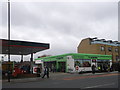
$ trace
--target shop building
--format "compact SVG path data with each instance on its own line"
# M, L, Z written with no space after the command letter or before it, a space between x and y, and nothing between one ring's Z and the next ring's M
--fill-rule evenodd
M85 38L87 39L83 39L80 43L77 48L77 52L79 53L94 54L108 55L112 55L112 61L114 62L118 62L119 60L119 56L120 46L120 42L116 41L102 39L92 38Z
M35 61L39 60L43 61L44 65L45 66L49 67L50 71L52 71L53 67L54 67L57 72L75 72L88 71L92 71L91 68L91 67L93 64L96 65L97 68L99 66L104 67L104 65L111 67L112 63L112 57L111 55L107 55L91 54L75 53L68 53L70 54L66 54L54 56L39 58L35 59Z

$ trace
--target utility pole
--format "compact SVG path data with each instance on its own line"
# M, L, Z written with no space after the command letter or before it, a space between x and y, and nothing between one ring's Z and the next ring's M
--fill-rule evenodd
M10 45L9 47L10 43L10 0L8 0L8 82L10 82Z

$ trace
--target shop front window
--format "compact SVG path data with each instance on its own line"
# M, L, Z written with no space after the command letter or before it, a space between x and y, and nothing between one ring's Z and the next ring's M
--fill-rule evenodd
M82 66L82 60L76 60L75 62L75 66L83 67Z
M91 65L91 60L83 60L83 67L90 67Z
M91 67L91 60L75 60L75 66L84 67Z

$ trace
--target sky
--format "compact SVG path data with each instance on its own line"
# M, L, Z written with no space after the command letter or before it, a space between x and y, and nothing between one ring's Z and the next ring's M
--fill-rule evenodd
M50 55L58 55L68 53L77 53L77 47L81 41L82 39L90 37L92 38L97 37L100 39L103 39L117 41L118 39L118 2L111 2L113 1L109 2L108 1L104 2L99 0L99 2L91 1L83 2L69 1L63 2L65 1L58 2L54 1L50 2L48 1L44 2L38 1L36 2L33 0L28 1L24 2L16 2L11 0L11 40L15 40L28 41L43 43L49 43L50 45L50 49L39 52L35 54L34 53L34 58L38 58L37 57L45 54ZM1 2L0 5L1 6L0 11L0 27L1 29L0 38L5 39L7 39L7 10L7 3L5 2ZM14 60L19 61L21 56L11 56L11 60L14 61ZM24 56L24 61L29 61L30 59L30 55L26 55L28 56ZM4 60L7 60L7 56L5 56Z

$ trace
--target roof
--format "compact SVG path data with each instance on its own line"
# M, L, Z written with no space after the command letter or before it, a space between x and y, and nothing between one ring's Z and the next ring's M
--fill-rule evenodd
M28 55L29 54L38 52L44 50L49 49L49 44L48 43L44 43L32 42L25 41L11 40L10 41L5 39L0 39L0 45L2 48L2 52L0 52L0 54L8 54L8 47L10 47L10 54L13 55Z
M93 38L88 38L86 39L90 39L92 44L101 44L113 46L120 46L120 42L118 41L107 40L103 39Z
M96 54L92 54L78 53L67 53L69 54L64 54L60 55L52 56L40 58L34 59L37 60L50 61L54 61L58 60L56 61L66 60L66 57L64 56L69 56L69 55L73 57L75 59L84 59L82 58L87 59L101 59L108 60L112 59L112 55L106 55Z

